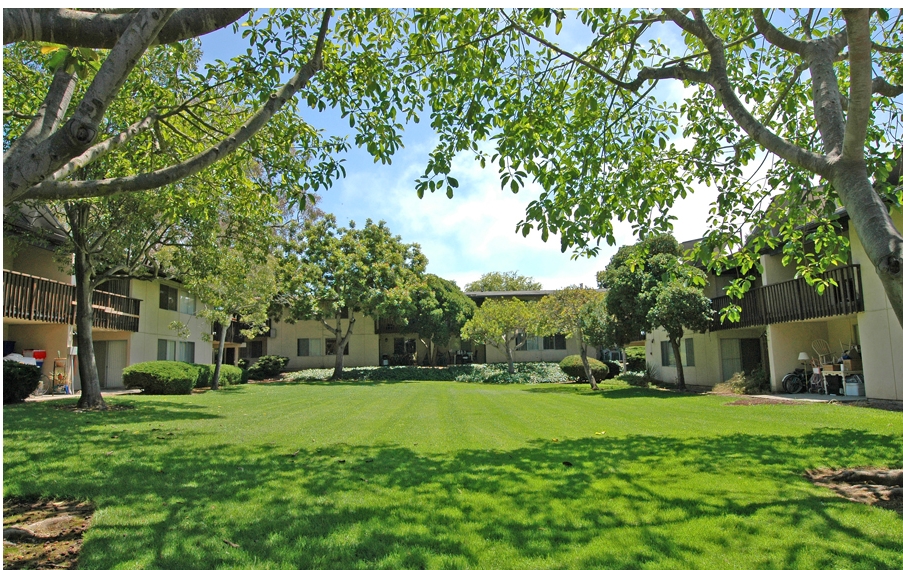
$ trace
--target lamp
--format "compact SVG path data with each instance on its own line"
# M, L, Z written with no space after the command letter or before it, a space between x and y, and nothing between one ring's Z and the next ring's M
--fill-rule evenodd
M809 361L810 357L807 352L800 352L798 356L798 360L803 361Z

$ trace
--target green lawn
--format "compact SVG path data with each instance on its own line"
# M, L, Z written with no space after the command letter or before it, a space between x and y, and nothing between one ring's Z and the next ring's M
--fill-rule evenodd
M145 568L834 568L903 568L903 517L889 511L851 503L809 483L802 475L806 468L876 465L903 468L903 413L828 405L769 406L725 406L729 399L614 386L594 394L584 385L486 385L443 382L251 385L193 396L109 398L108 403L133 405L134 409L104 413L77 413L42 403L4 407L4 496L39 494L90 499L99 507L80 557L80 569Z

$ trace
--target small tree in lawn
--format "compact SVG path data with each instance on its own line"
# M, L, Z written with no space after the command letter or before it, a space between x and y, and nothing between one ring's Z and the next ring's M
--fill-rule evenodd
M702 271L684 262L682 249L673 236L661 234L650 236L635 245L622 247L612 258L605 270L597 275L599 286L607 290L605 302L609 317L602 325L602 335L607 341L617 344L624 344L659 326L668 331L677 369L677 387L682 390L685 386L682 362L678 353L684 329L705 330L713 315L710 301L701 291L707 279Z
M537 307L541 334L545 335L558 334L563 334L568 338L574 338L578 343L586 380L590 383L592 389L597 390L598 386L592 374L588 359L588 345L589 339L586 333L591 324L587 318L593 313L587 313L587 308L601 303L604 298L604 293L598 290L574 286L570 286L544 297L539 301Z
M284 289L278 300L288 312L288 319L316 319L335 337L335 366L332 379L341 379L344 363L344 350L352 335L358 311L373 318L390 318L404 326L412 307L411 293L421 285L427 261L417 244L404 244L399 236L393 236L384 222L374 223L370 220L359 230L352 221L347 228L338 228L334 215L327 215L320 219L307 221L298 237L285 243L286 255L283 261ZM348 327L343 327L342 312L347 311Z
M677 387L681 390L685 388L683 365L680 348L685 328L701 332L706 330L714 315L710 299L704 295L701 289L679 278L658 285L654 290L655 301L647 316L651 327L662 327L668 334L677 370Z
M197 266L187 272L184 279L185 284L203 306L196 314L219 329L219 342L211 388L216 391L219 386L219 380L227 335L235 317L239 316L246 329L243 334L254 337L267 331L268 308L277 291L276 282L276 261L271 257L260 259L243 252L238 248L228 248L209 258L209 262L201 268Z
M421 287L412 292L413 308L404 331L416 333L427 350L430 366L436 366L436 352L438 346L446 346L452 337L459 335L462 327L473 314L477 305L459 289L455 283L432 274L427 274Z
M535 333L538 329L537 307L535 303L527 303L518 299L502 300L487 299L474 313L470 320L462 327L461 335L464 339L493 346L505 353L507 360L509 374L514 374L514 352L526 343L526 336ZM517 341L520 335L522 340Z

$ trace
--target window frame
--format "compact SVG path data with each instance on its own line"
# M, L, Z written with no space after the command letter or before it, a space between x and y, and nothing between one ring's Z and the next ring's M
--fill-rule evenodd
M178 311L179 305L179 289L162 283L160 285L160 291L159 308L162 310Z

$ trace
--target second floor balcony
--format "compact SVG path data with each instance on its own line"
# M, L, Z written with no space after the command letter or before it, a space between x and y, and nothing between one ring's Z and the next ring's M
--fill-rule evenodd
M3 314L5 318L52 323L75 324L75 285L69 284L5 269L3 273L4 295ZM97 328L137 332L139 323L140 300L106 291L94 290L92 300L92 306L94 310L93 325Z
M860 265L850 265L831 270L825 273L825 278L834 280L837 284L830 286L821 294L813 287L807 284L804 279L796 279L780 283L750 289L737 304L741 307L740 322L721 321L718 315L710 329L714 331L741 328L854 314L864 310L860 269ZM731 304L731 299L726 296L712 298L712 308L718 311Z

